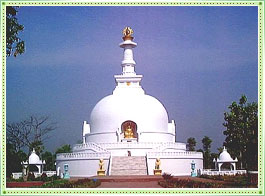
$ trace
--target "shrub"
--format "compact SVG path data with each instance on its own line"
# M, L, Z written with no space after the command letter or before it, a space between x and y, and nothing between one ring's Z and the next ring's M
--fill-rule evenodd
M163 173L162 176L165 181L165 185L164 186L168 187L172 186L173 181L171 180L173 180L173 176L172 175L167 173Z
M27 181L34 181L35 179L35 177L34 173L30 172L28 174Z
M46 182L49 180L49 179L46 174L47 173L42 173L41 178L40 176L41 181Z
M93 188L97 187L102 183L99 180L95 179L82 179L75 181L70 181L63 179L59 179L61 180L56 180L49 182L48 182L43 185L39 187L44 188Z
M219 188L223 187L223 185L219 183L204 182L191 180L187 179L189 180L176 179L172 179L171 182L172 183L169 183L165 181L161 181L160 180L159 185L165 188Z
M246 174L240 175L242 174L238 174L234 175L217 175L213 176L207 175L201 175L200 178L205 178L215 180L224 181L226 187L255 187L255 184L251 183L251 181L250 177Z
M60 177L56 175L52 175L54 176L48 177L48 181L52 181L60 179Z
M173 178L173 176L172 175L167 173L163 173L162 176L164 180L168 182L172 180Z
M7 182L24 182L23 178L21 176L19 179L9 178L6 179Z
M36 177L38 178L33 179L33 181L41 181L41 177Z

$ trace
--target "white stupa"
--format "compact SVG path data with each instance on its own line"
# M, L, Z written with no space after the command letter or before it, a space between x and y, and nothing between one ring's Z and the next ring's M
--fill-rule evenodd
M43 172L43 168L46 163L44 159L44 161L40 160L39 156L36 153L34 147L33 150L30 155L28 159L28 161L22 162L21 163L23 167L23 171L26 175L26 171L25 169L30 165L35 165L38 169L38 173L42 174L41 173Z
M213 162L215 163L215 169L219 171L223 170L222 169L221 166L226 163L230 164L230 170L232 170L236 171L236 163L238 162L238 158L232 159L231 155L227 152L227 150L224 145L222 153L221 152L219 156L216 161L214 158Z
M62 176L65 166L68 167L69 177L85 177L97 175L98 166L100 158L104 160L104 167L106 171L106 175L153 175L156 158L160 158L162 171L176 175L190 175L192 160L196 165L196 169L202 169L203 163L203 157L201 152L186 152L186 143L180 143L176 142L176 126L174 120L169 122L167 111L161 102L154 97L146 94L141 85L142 75L136 75L135 68L136 63L133 57L133 50L137 45L133 40L132 36L133 32L131 28L127 27L123 31L123 41L119 46L124 49L124 56L122 62L122 75L115 75L116 86L111 95L105 97L98 102L91 113L90 120L90 125L84 120L83 129L83 144L78 144L74 146L73 153L63 153L57 155L56 165L58 174Z

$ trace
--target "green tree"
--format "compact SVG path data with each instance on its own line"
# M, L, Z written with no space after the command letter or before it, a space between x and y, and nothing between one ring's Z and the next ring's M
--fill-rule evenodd
M7 6L6 9L6 55L9 56L14 55L15 58L18 54L21 54L25 52L25 42L20 38L18 36L19 33L24 30L24 26L18 23L18 19L16 18L18 11L19 7L17 6Z
M42 151L43 153L44 147L43 142L41 140L38 140L31 142L29 146L29 150L30 148L29 152L31 153L33 150L34 149L37 155L41 155Z
M209 167L209 168L214 169L215 169L215 163L213 161L214 159L218 160L217 159L219 155L218 153L210 153Z
M6 177L10 177L13 171L14 172L22 172L22 168L21 163L22 161L26 161L27 157L27 154L20 150L18 151L16 151L14 146L12 144L8 143L7 142L6 155L6 163L7 161L6 168Z
M219 147L218 149L217 147L218 154L219 154L223 152L223 147Z
M63 145L56 150L55 154L62 153L71 153L72 151L71 146L68 144L64 145Z
M211 150L210 151L212 141L208 136L204 136L203 140L202 138L203 150L204 164L204 168L211 168L212 163Z
M247 103L247 97L243 94L238 103L234 102L228 107L230 111L224 113L224 118L225 122L223 124L226 129L223 133L226 136L224 144L229 150L229 151L233 157L237 157L239 161L241 168L245 168L251 170L257 170L258 164L258 104L255 102Z
M187 147L189 151L195 151L196 142L195 138L191 137L187 139Z
M27 148L28 148L28 153L32 153L31 152L34 147L36 152L39 156L40 155L44 149L43 142L49 138L49 133L55 129L56 129L55 124L56 123L50 123L48 117L41 117L31 116L29 118L17 123L9 123L8 122L6 131L7 133L7 142L13 145L15 151L17 152L22 149Z
M210 151L212 141L208 136L204 136L203 140L202 138L203 150L206 151Z
M44 167L45 171L51 171L56 169L55 164L55 159L56 159L54 154L50 153L52 152L45 151L44 154L43 152L41 156L43 161L44 159L46 163Z

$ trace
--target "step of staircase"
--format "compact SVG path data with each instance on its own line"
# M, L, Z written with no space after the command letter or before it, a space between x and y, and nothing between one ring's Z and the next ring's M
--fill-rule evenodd
M112 159L111 171L111 175L147 175L146 157L144 156L113 156Z

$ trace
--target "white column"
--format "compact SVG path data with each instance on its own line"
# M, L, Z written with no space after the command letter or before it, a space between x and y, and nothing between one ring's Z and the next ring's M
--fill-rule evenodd
M131 50L137 46L137 44L136 43L130 40L123 41L120 45L121 48L124 48L123 59L121 64L122 66L123 75L135 75L135 65L136 63L133 58L133 50Z
M236 164L235 163L231 163L233 166L234 167L234 171L236 171Z
M41 165L36 165L38 169L38 173L41 173Z
M85 140L86 133L87 134L91 133L90 132L90 125L86 122L88 121L84 121L83 124L83 132L82 130L83 134L82 132L83 138L83 143L84 145L86 141Z
M218 171L221 171L221 167L223 163L218 163Z
M132 45L129 45L125 44L124 51L124 58L122 62L122 64L136 64L133 58L133 56Z
M57 176L60 176L60 167L58 167L57 170Z

